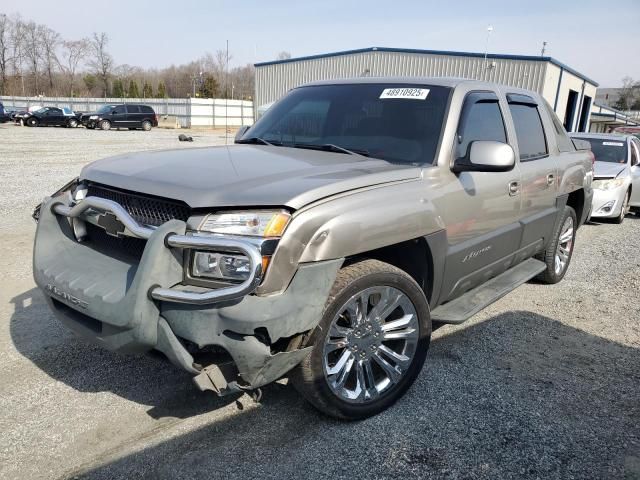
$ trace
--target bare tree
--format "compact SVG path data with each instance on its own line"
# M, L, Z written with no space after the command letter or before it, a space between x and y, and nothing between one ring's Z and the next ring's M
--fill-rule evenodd
M35 95L39 95L39 69L42 58L42 45L40 40L40 36L42 32L42 27L32 21L31 21L24 24L24 54L33 78L33 91Z
M82 61L86 59L90 51L91 46L89 39L80 39L82 40L68 41L63 41L62 44L61 60L59 63L61 70L65 73L68 78L69 96L73 98L74 92L74 85L76 72L79 65Z
M11 20L4 14L0 14L0 94L5 95L7 92L7 80L10 57L10 40Z
M42 59L47 76L49 85L49 94L52 94L54 89L54 79L55 67L59 64L56 52L61 42L61 38L59 33L48 27L42 26L40 30L41 36Z
M290 52L286 51L281 51L277 56L277 60L283 60L292 58L292 56Z
M103 32L99 34L94 32L91 43L93 51L93 58L90 63L96 74L99 78L102 84L102 92L104 97L106 97L108 92L109 80L114 63L113 58L107 50L108 42L108 37L106 33Z
M10 62L12 67L13 75L19 79L20 86L22 97L26 94L25 89L24 72L23 67L25 60L25 24L19 16L15 16L11 24L9 39L11 53L10 56Z

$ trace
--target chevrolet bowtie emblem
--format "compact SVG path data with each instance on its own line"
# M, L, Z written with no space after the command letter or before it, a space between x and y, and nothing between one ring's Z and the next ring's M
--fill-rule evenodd
M125 227L123 223L119 221L117 217L113 214L108 212L99 216L97 220L98 225L102 227L108 235L118 237L125 231Z

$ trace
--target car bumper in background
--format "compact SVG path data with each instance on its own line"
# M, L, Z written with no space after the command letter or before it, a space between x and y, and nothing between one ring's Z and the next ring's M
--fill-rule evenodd
M594 194L593 196L591 218L614 218L620 216L621 210L627 190L627 186L622 186L611 190L607 190L593 189Z

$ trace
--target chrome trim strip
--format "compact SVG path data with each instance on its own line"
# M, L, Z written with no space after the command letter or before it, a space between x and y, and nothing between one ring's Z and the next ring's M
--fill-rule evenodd
M188 304L203 305L221 302L239 298L253 292L258 286L262 279L262 256L260 248L264 239L252 239L244 240L211 235L187 235L171 234L166 237L165 242L168 248L208 250L239 253L246 255L251 261L251 271L248 279L240 284L203 292L197 292L170 288L154 287L149 292L149 296L154 300ZM60 202L55 203L50 207L54 213L72 218L77 218L90 208L112 212L123 223L126 229L138 238L148 239L154 231L154 229L140 225L121 205L113 201L96 197L87 197L72 207L67 206Z

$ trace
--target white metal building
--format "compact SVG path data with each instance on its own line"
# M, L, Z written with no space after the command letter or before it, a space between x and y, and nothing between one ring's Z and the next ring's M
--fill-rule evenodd
M490 54L476 53L372 47L368 48L260 63L256 64L255 95L254 103L257 107L275 101L292 88L311 81L362 76L389 76L454 77L481 79L537 91L552 105L568 131L589 131L591 109L598 84L589 78L551 57Z

